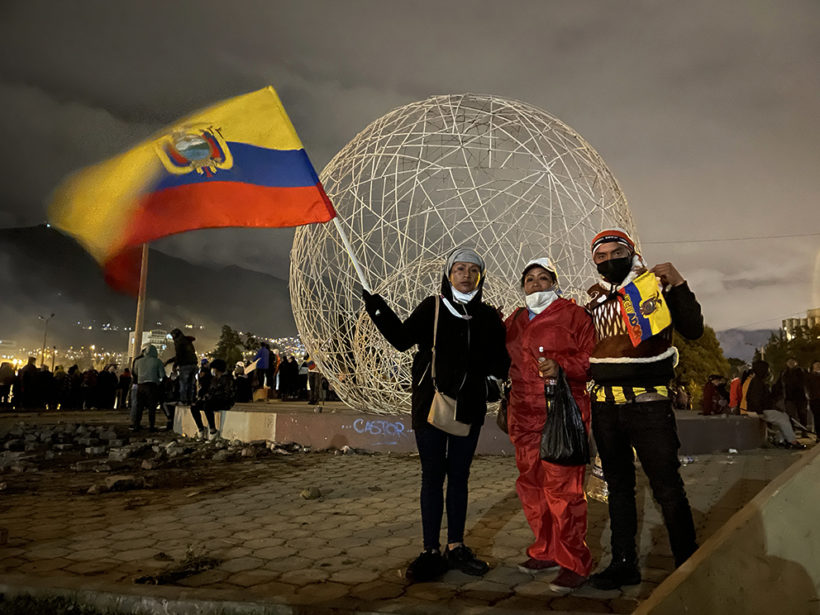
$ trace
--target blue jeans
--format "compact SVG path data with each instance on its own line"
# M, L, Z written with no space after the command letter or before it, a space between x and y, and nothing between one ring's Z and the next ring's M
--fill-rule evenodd
M182 405L191 405L193 399L193 395L195 382L194 377L197 370L196 365L182 365L178 367L179 373L178 381L179 385L179 403Z
M679 471L678 451L680 444L677 434L674 413L670 399L651 402L619 404L608 402L592 402L592 427L609 493L609 510L611 525L611 544L614 556L634 559L636 554L637 513L635 499L635 474L633 445L650 483L654 497L662 511L676 565L682 564L697 548L695 532L691 511Z
M440 534L445 498L443 489L445 476L447 480L446 500L448 527L448 543L463 542L468 498L468 483L470 468L482 425L474 424L467 436L453 436L432 426L425 426L414 431L422 469L422 480L420 496L424 549L440 548Z

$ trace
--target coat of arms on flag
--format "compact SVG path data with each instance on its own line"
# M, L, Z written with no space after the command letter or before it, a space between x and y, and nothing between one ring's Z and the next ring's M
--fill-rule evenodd
M671 325L672 321L669 309L661 292L660 284L655 274L647 271L625 286L619 291L622 315L633 346L638 346L642 341L655 335Z

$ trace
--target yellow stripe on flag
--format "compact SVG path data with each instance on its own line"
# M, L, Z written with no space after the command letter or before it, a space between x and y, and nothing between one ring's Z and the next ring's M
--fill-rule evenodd
M139 197L163 174L163 165L156 152L154 143L187 126L204 123L225 127L225 138L233 142L239 142L276 150L300 150L303 146L274 89L269 86L257 91L232 98L187 116L126 152L111 159L78 172L63 183L56 192L49 210L49 218L53 226L73 236L102 264L118 252L126 235L127 227L139 202Z

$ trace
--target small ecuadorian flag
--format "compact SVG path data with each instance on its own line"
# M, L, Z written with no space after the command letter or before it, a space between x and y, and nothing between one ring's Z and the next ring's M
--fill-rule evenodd
M633 346L638 346L642 341L651 337L671 325L671 315L663 297L657 277L652 273L648 271L638 277L619 291L622 313Z
M75 237L104 268L106 279L115 289L136 295L139 279L139 254L141 245L165 236L197 229L228 227L285 227L330 221L336 214L274 89L269 86L258 91L232 98L190 115L127 152L81 171L64 182L58 189L50 209L50 220L55 227Z

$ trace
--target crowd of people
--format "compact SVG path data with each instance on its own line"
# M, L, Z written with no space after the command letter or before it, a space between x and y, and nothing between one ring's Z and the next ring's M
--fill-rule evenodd
M45 365L37 366L35 357L29 357L28 364L16 371L10 362L0 363L0 408L57 410L104 409L123 408L129 392L132 380L130 370L126 369L119 373L116 365L108 365L100 371L92 367L82 371L76 363L66 370L63 365L57 365L53 372Z
M244 361L223 365L216 359L199 358L194 346L195 337L185 335L179 328L170 332L173 343L173 354L165 361L160 360L158 349L152 345L145 346L129 367L120 370L116 364L110 364L99 370L92 367L82 371L75 363L66 370L59 364L52 371L45 365L38 366L35 357L29 357L27 364L18 370L9 362L0 363L0 408L36 410L124 410L130 413L132 430L140 431L143 415L147 415L149 430L156 430L156 416L159 411L167 418L166 429L172 429L175 406L197 407L210 399L209 408L214 409L214 397L226 409L235 403L247 403L257 399L280 399L286 401L305 401L310 404L321 403L334 397L328 382L307 354L299 361L295 355L281 356L278 350L263 342L254 358L255 368L247 371ZM215 370L232 383L228 389L215 395L210 392ZM197 410L195 421L201 419Z
M805 433L816 432L820 422L820 361L814 361L805 369L799 365L795 357L788 357L784 368L777 377L772 376L769 363L761 359L753 361L751 366L739 366L730 382L721 374L711 374L704 385L701 412L705 415L718 415L725 414L760 417L776 429L774 443L791 448L805 448L796 440L795 427Z

